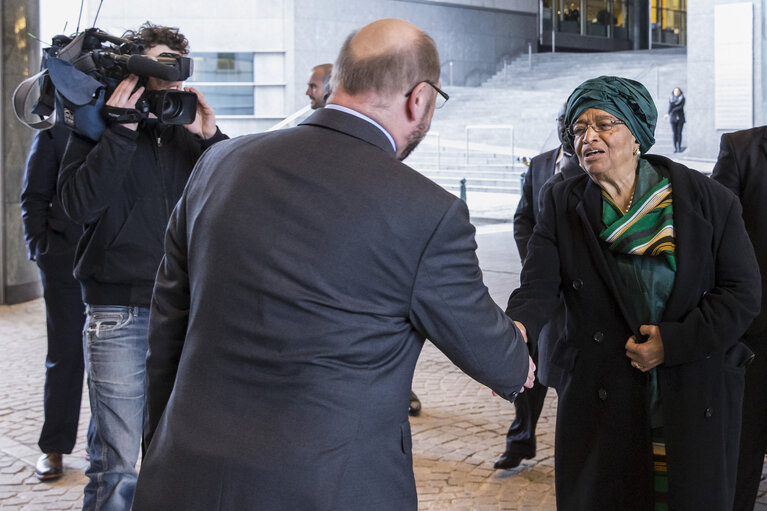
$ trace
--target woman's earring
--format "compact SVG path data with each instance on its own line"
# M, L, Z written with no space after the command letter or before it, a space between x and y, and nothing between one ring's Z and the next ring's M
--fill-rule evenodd
M638 147L634 149L633 154L635 156L639 155L639 149Z

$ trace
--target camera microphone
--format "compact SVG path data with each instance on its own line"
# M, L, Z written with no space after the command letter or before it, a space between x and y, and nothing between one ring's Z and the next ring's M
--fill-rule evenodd
M143 76L151 76L168 81L180 81L179 70L175 68L159 62L151 58L140 55L131 55L126 62L126 67L128 71L136 75Z

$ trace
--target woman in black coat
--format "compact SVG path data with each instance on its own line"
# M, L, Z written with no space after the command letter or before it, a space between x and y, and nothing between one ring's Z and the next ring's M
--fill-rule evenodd
M569 98L565 120L584 174L558 183L546 191L538 223L529 244L520 286L510 297L507 313L525 327L532 344L562 294L566 309L566 328L550 360L567 373L559 394L555 454L556 493L558 510L663 510L664 501L670 510L729 510L732 504L745 364L751 352L737 341L759 310L760 289L758 267L742 220L739 202L728 190L698 173L663 157L642 155L652 146L657 113L647 90L636 81L615 77L602 77L582 83Z
M681 89L677 87L673 89L672 93L669 100L669 104L668 113L664 115L664 118L669 119L672 127L674 147L674 153L683 152L682 143L682 131L685 120L684 111L685 97Z

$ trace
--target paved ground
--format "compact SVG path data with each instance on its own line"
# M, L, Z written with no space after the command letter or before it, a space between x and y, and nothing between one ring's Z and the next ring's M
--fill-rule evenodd
M553 456L554 424L557 397L550 392L538 427L538 456L513 471L493 471L492 462L504 449L504 435L513 416L513 407L461 373L428 342L418 362L413 387L422 400L424 409L421 416L412 419L414 466L419 496L419 510L555 510ZM65 457L65 476L57 482L41 483L33 476L34 462L39 454L36 445L42 411L42 387L45 352L44 304L39 300L13 306L0 306L0 509L29 510L72 510L80 508L83 487L86 480L82 474L85 467L84 437L89 411L84 397L79 439L74 454ZM518 282L519 263L508 223L480 226L478 236L479 256L487 284L494 299L501 305ZM763 478L757 510L767 511L767 483Z

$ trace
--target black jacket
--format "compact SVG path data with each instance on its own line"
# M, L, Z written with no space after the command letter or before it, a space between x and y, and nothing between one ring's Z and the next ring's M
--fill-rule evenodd
M135 131L116 124L107 129L97 143L76 134L71 135L58 180L58 196L66 212L73 221L84 224L84 231L77 248L75 260L75 277L82 283L84 301L89 304L149 307L155 274L163 254L163 238L168 219L198 158L207 147L227 137L219 131L207 141L193 134L182 126L165 126L150 121Z
M738 196L742 204L744 222L755 252L760 269L763 292L760 313L749 328L748 334L755 337L767 331L767 295L764 291L767 287L767 225L764 220L767 216L767 175L763 169L767 160L767 127L764 126L722 135L718 160L713 170L712 178L726 186ZM760 346L759 352L767 354L767 346Z
M66 128L58 125L50 129L36 133L27 159L20 201L24 234L29 259L36 261L41 269L71 278L76 243L82 232L81 226L71 221L64 211L56 193L56 186L59 168L64 154L70 131Z

